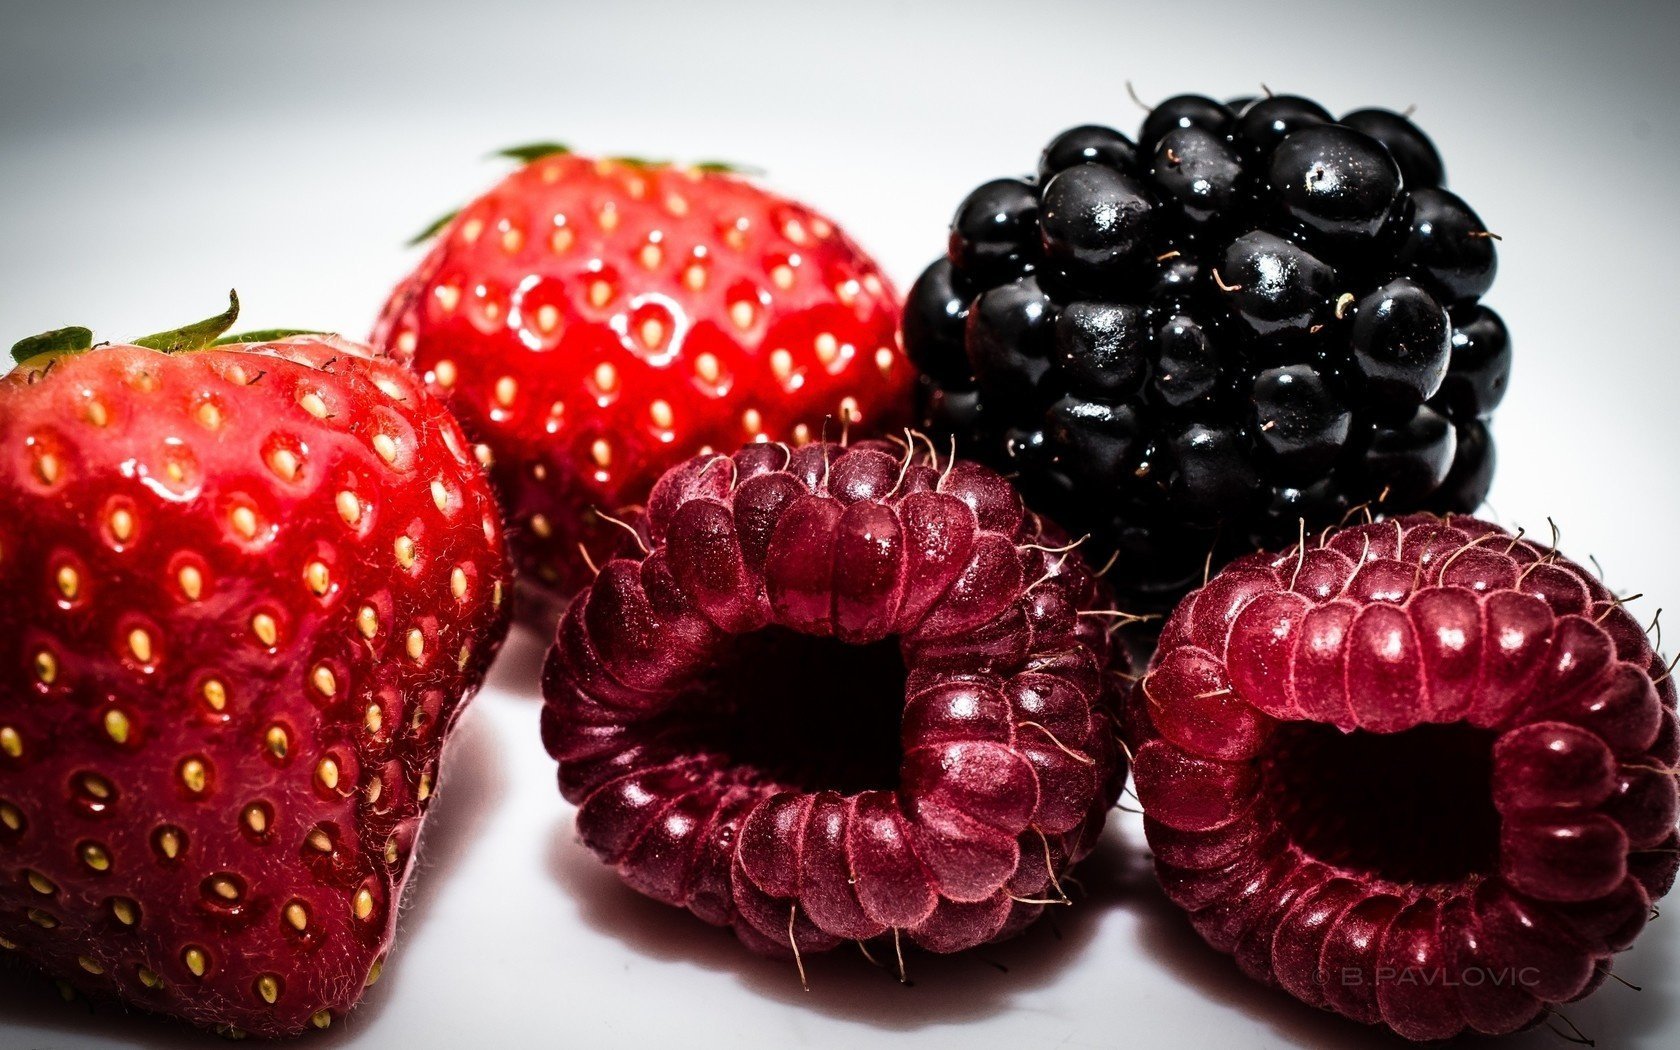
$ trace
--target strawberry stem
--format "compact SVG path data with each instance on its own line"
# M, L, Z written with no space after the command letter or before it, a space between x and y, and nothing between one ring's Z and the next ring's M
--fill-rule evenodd
M133 340L133 344L167 353L173 353L202 349L211 345L232 327L239 314L239 303L236 291L229 290L229 308L218 315L175 329Z

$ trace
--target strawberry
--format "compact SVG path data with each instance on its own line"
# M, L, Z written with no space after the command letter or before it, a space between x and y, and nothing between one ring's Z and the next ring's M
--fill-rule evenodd
M275 1036L326 1026L352 1006L381 971L446 736L506 633L504 538L489 488L454 422L405 370L342 338L310 335L207 346L233 320L233 311L212 321L128 345L90 347L86 329L68 329L19 344L20 367L0 379L0 670L0 945L72 986L209 1027Z
M395 291L375 329L374 341L423 375L431 391L444 397L488 464L508 515L516 556L525 577L565 596L585 582L619 536L600 514L642 502L661 472L700 451L774 439L799 444L828 435L889 433L907 420L912 370L898 343L899 300L874 261L830 221L717 165L682 167L631 159L591 160L548 144L507 151L524 165L437 228L442 234L422 263Z

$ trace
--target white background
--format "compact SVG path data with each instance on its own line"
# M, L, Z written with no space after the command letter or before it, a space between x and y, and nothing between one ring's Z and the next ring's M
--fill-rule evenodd
M951 208L979 180L1031 168L1041 143L1062 127L1091 120L1136 129L1127 79L1149 100L1184 91L1251 95L1260 85L1319 97L1333 110L1411 104L1446 156L1450 182L1504 238L1492 304L1507 317L1517 348L1516 378L1496 428L1501 460L1492 502L1502 520L1541 530L1555 516L1571 555L1597 554L1613 587L1644 592L1643 615L1680 598L1675 538L1680 358L1673 329L1680 265L1680 122L1676 8L1660 3L996 3L613 3L93 3L0 1L0 331L6 339L75 322L119 338L211 314L237 284L249 327L308 326L365 334L387 289L417 257L400 247L409 234L499 176L490 149L554 137L589 152L730 158L767 169L772 184L837 216L905 286L939 250ZM853 1047L1361 1046L1393 1043L1253 985L1200 943L1154 889L1136 821L1123 817L1081 874L1090 898L1014 943L951 959L912 958L909 989L847 952L812 960L808 994L790 966L751 958L727 934L634 896L578 845L536 733L541 639L517 634L455 744L392 962L362 1008L310 1045L452 1047L484 1045ZM1680 1046L1680 914L1660 919L1615 968L1644 992L1613 983L1566 1013L1603 1046ZM6 974L0 987L0 1047L206 1045L178 1027L59 1001L47 986ZM1563 1046L1543 1028L1507 1045Z

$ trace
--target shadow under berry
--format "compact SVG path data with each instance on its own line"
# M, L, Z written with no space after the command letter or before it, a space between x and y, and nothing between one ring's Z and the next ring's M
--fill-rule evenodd
M554 626L551 622L540 627L516 618L505 643L485 682L484 690L526 701L542 702L541 679L548 648L553 639Z
M314 1043L323 1047L349 1045L372 1030L392 998L391 991L403 978L403 947L429 917L432 903L475 846L492 814L502 805L508 786L502 747L489 714L477 708L482 699L466 711L446 744L436 802L423 823L415 868L408 881L398 919L398 934L381 982L369 990L360 1005Z
M1660 917L1653 921L1656 933L1642 937L1633 947L1615 957L1612 977L1583 1001L1565 1005L1561 1011L1580 1033L1601 1047L1630 1048L1668 1048L1674 1046L1669 1022L1676 1012L1672 997L1665 995L1661 985L1663 977L1676 971L1676 939L1662 925L1675 919ZM1498 1045L1521 1050L1555 1050L1560 1041L1543 1026L1510 1040L1478 1039L1465 1045L1491 1050ZM1553 1021L1555 1028L1569 1036L1575 1034L1561 1018ZM1646 989L1635 990L1615 978Z
M1243 1014L1264 1024L1290 1045L1315 1047L1321 1050L1351 1050L1374 1047L1398 1048L1416 1045L1381 1029L1354 1024L1329 1013L1307 1007L1282 992L1258 984L1241 972L1231 958L1210 948L1154 883L1153 876L1146 875L1138 890L1122 904L1136 919L1137 955L1169 971L1178 982L1200 994L1208 1002L1239 1009Z
M885 1030L907 1031L956 1022L980 1021L1008 1010L1020 995L1051 982L1086 955L1103 915L1151 877L1146 871L1132 872L1135 863L1121 835L1105 834L1094 851L1073 873L1079 885L1068 885L1073 907L1052 909L1016 938L944 956L904 946L907 983L901 987L892 953L873 950L878 967L857 952L843 950L806 956L804 963L810 990L803 988L794 961L761 956L744 950L727 928L711 927L684 911L646 898L626 885L577 841L570 816L556 823L550 839L549 866L553 878L577 904L579 917L592 929L615 938L644 957L734 974L741 985L765 998Z

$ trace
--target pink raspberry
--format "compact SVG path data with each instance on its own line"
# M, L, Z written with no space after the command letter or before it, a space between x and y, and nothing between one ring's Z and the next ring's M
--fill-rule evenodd
M1584 996L1607 976L1612 955L1630 945L1677 874L1675 686L1640 626L1594 576L1550 550L1474 518L1415 515L1329 534L1318 543L1240 559L1179 605L1127 713L1136 784L1161 883L1210 945L1233 955L1244 972L1316 1006L1420 1040L1444 1039L1464 1030L1503 1034L1535 1024L1552 1005Z
M797 955L881 937L947 953L1015 934L1062 896L1059 877L1091 850L1126 774L1113 733L1125 657L1109 636L1110 620L1080 613L1106 608L1106 589L1057 529L1025 510L1008 481L984 468L871 442L849 446L754 444L728 456L702 454L660 479L633 531L645 554L609 562L563 617L545 671L544 735L583 842L639 891L724 926L760 953Z

